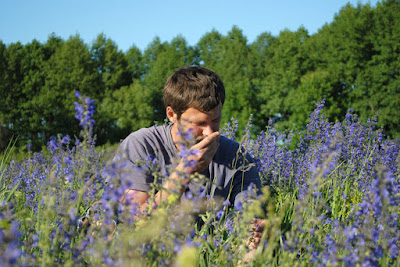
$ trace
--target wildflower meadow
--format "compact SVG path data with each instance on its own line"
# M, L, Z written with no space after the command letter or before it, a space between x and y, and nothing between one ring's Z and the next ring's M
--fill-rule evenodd
M28 157L20 161L9 159L12 143L0 162L0 265L9 266L95 266L104 265L127 266L235 266L239 265L258 266L399 266L400 226L399 220L400 210L400 168L399 141L386 138L373 119L363 124L350 109L342 122L331 123L325 118L323 101L318 103L304 132L281 133L275 130L272 121L268 128L255 135L252 130L251 119L243 133L238 133L238 123L233 119L220 130L222 134L233 139L241 134L240 146L256 159L263 185L261 195L249 188L246 201L235 206L226 201L218 207L212 200L204 201L204 191L191 192L191 201L179 202L173 194L166 202L155 208L150 197L148 209L142 214L134 204L121 204L121 197L130 184L122 172L124 162L112 161L113 153L98 147L93 133L95 102L77 92L75 106L77 122L83 130L75 136L56 136L48 140L47 149L35 153L30 152ZM250 233L249 224L255 218L266 219L262 238L251 259L244 260L250 249L247 244ZM166 176L157 167L157 159L148 158L144 163L151 167L155 176ZM114 177L117 183L106 183L108 177ZM161 189L155 183L151 195ZM190 179L205 179L198 175Z

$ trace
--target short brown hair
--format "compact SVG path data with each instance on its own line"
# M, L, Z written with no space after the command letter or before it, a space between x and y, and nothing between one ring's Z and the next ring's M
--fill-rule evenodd
M164 89L163 99L166 107L170 106L179 117L185 111L189 108L192 107L202 111L209 111L220 104L223 105L225 98L225 89L223 83L217 74L211 70L200 66L193 66L189 67L182 67L175 71L167 80Z

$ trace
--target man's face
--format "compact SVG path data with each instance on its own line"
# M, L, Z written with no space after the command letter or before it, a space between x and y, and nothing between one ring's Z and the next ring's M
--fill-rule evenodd
M201 111L195 108L191 107L182 113L180 118L177 121L178 127L186 133L190 129L193 136L198 141L202 140L202 139L210 134L219 130L221 120L222 106L220 103L218 106L213 109L209 111Z

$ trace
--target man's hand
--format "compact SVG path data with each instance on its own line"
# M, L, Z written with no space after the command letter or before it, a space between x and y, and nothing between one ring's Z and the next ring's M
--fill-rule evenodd
M243 263L248 263L253 260L254 257L258 246L261 240L266 221L265 219L255 219L250 225L250 230L252 234L252 235L247 241L247 246L248 246L250 250L245 255L243 259ZM238 260L238 264L242 264L242 260Z
M218 139L219 141L219 132L214 132L206 137L196 144L191 147L191 150L198 150L199 152L195 155L190 156L187 160L192 160L197 163L192 165L194 166L190 166L190 169L186 169L189 173L193 173L197 172L199 173L205 170L209 165L217 150L219 146ZM177 169L181 171L185 170L184 163L184 159L182 159Z
M265 219L256 219L250 224L252 235L249 239L247 243L249 248L252 249L256 249L258 246L260 242L264 229L266 221Z

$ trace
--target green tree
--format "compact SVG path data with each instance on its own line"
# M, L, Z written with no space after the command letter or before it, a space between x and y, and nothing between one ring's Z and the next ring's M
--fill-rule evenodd
M316 69L319 74L325 71L330 74L324 78L327 87L321 89L329 96L326 103L327 108L326 113L327 118L332 121L337 120L342 120L348 109L355 106L350 96L353 92L355 88L354 84L357 77L363 70L374 53L371 44L371 29L375 26L373 25L372 10L370 5L364 5L358 4L356 7L346 4L335 17L332 23L323 27L315 38L319 42L309 51L316 51L312 56L318 57Z
M217 62L222 59L222 55L218 53L218 44L221 39L222 39L222 35L214 29L211 32L204 34L197 44L195 48L196 52L198 55L198 63L212 69L216 66Z
M110 39L103 34L99 34L96 40L92 43L90 51L91 53L91 59L97 72L97 76L99 80L95 95L91 94L97 101L97 111L94 117L96 122L94 131L97 135L98 144L105 143L107 139L111 138L109 131L115 132L115 130L107 129L113 125L110 121L109 113L103 103L105 97L112 94L119 89L132 83L132 75L128 66L128 62L126 56L122 51L118 50L118 46Z
M298 89L301 77L312 67L308 56L304 47L305 43L309 37L307 30L301 27L295 32L287 30L282 31L279 36L274 39L270 44L267 51L264 52L267 57L265 68L262 72L266 76L259 82L260 90L260 115L264 118L273 118L279 122L281 128L286 127L293 127L287 123L294 110L297 100Z
M111 142L117 142L126 137L131 132L143 127L149 127L153 122L148 114L152 114L153 108L148 103L150 91L144 89L139 80L135 80L130 86L124 86L107 95L103 100L102 104L99 108L101 113L105 114L109 124L109 126L104 129L106 132L107 140Z
M316 103L324 99L326 107L324 110L325 115L331 119L333 114L337 114L343 111L339 101L340 95L335 95L336 91L334 89L335 84L331 80L331 74L325 70L319 70L315 71L311 71L302 76L301 79L300 84L296 90L295 96L293 100L295 99L295 103L293 108L293 112L289 118L288 125L295 126L300 130L302 130L308 122L309 116L314 109Z
M44 70L46 74L45 84L41 89L39 94L33 97L37 109L41 120L43 140L48 140L50 136L55 136L58 134L75 134L79 131L78 124L75 118L74 103L76 100L74 94L76 90L98 101L97 97L99 82L97 70L95 65L91 59L91 55L88 47L82 40L79 35L71 36L71 37L55 50L55 52L46 63Z
M372 55L366 58L367 62L363 63L363 68L358 74L355 80L353 89L350 94L351 104L355 111L359 113L361 118L364 120L378 114L378 125L384 128L386 133L392 137L400 137L400 118L398 114L400 113L400 11L400 1L388 0L377 4L377 6L373 11L373 17L369 19L374 22L370 30L368 42Z
M222 122L228 122L231 117L238 119L241 131L251 115L255 113L254 99L256 98L257 93L251 85L249 69L250 69L249 58L250 50L247 44L247 39L238 27L234 26L218 43L216 53L218 59L212 67L221 78L224 83L226 91L226 98L223 110Z
M6 67L3 74L0 92L2 96L1 114L3 114L1 119L11 133L18 138L20 145L32 142L37 148L41 143L40 136L38 136L38 130L40 127L41 121L36 111L34 103L32 100L39 92L44 84L45 80L44 64L48 57L49 53L44 46L34 39L32 42L22 46L20 43L12 44L6 49L3 64Z
M141 51L137 46L133 45L127 50L126 57L128 63L128 67L130 71L131 75L133 79L141 79L144 74L145 74L145 70L143 64L143 55Z
M258 94L255 97L252 102L254 107L259 111L259 107L263 104L265 104L265 100L260 97L261 92L264 85L264 81L271 73L271 69L266 65L270 64L270 61L273 55L273 51L270 46L275 42L276 38L266 31L258 36L254 42L250 46L249 63L249 73L251 82L252 90ZM255 112L254 117L254 121L256 125L262 128L268 123L270 116L269 117L264 114L260 112Z
M23 75L22 60L24 51L21 43L17 42L18 43L11 44L6 47L2 45L2 54L3 59L1 65L3 69L1 76L2 76L2 80L0 84L0 106L1 122L10 133L17 136L21 129L19 122L21 121L20 117L19 106L21 100L23 101L22 85Z
M326 24L319 32L307 40L306 47L312 63L312 67L308 73L302 77L295 111L289 120L293 123L304 121L305 114L309 114L313 108L313 102L326 98L326 108L324 112L330 121L341 120L349 108L353 108L364 121L378 114L378 124L394 137L399 131L398 111L399 97L398 85L399 69L399 13L399 1L384 1L377 4L377 8L372 8L369 4L353 6L349 4L343 7L330 24Z
M23 79L21 85L23 92L23 97L20 102L19 108L21 119L21 126L28 130L23 131L28 135L27 137L34 146L37 147L46 140L40 140L41 135L37 134L40 132L42 120L40 116L37 112L37 108L33 99L35 96L39 95L40 92L45 83L46 75L44 68L46 62L49 58L49 54L45 46L34 40L24 46L24 56L22 61L22 65L25 69Z
M247 44L247 39L243 34L242 30L235 26L224 36L223 36L215 30L213 30L202 37L196 46L196 50L198 53L198 62L202 65L215 71L220 77L224 83L225 87L226 95L225 103L223 109L222 124L227 122L233 117L239 121L240 131L243 130L246 123L249 119L251 114L255 112L254 106L255 106L254 100L257 93L250 80L250 50Z
M129 85L132 81L132 76L130 70L129 72L128 63L124 53L122 51L118 50L118 46L112 40L108 38L103 34L99 34L96 40L92 44L90 51L92 56L92 60L94 63L96 69L101 78L101 85L98 89L98 97L101 99L104 94L110 91L113 91L123 86Z
M6 87L7 65L6 46L0 39L0 151L2 151L6 148L11 137L11 132L10 134L9 128L6 122L6 111L5 107L7 106L5 97L7 88Z
M177 36L169 43L165 42L161 43L157 37L145 52L143 59L146 65L147 70L142 81L143 89L148 92L148 105L153 108L150 113L146 114L146 121L152 121L163 122L166 117L165 113L165 109L162 98L163 98L163 91L164 85L168 77L179 67L192 64L195 59L194 49L192 47L188 46L186 40L181 36Z
M276 38L269 33L265 32L259 35L256 39L250 46L250 54L251 76L254 83L260 84L260 80L269 75L271 71L267 68L267 64L269 64L269 60L273 57L273 51L270 46L275 42Z

